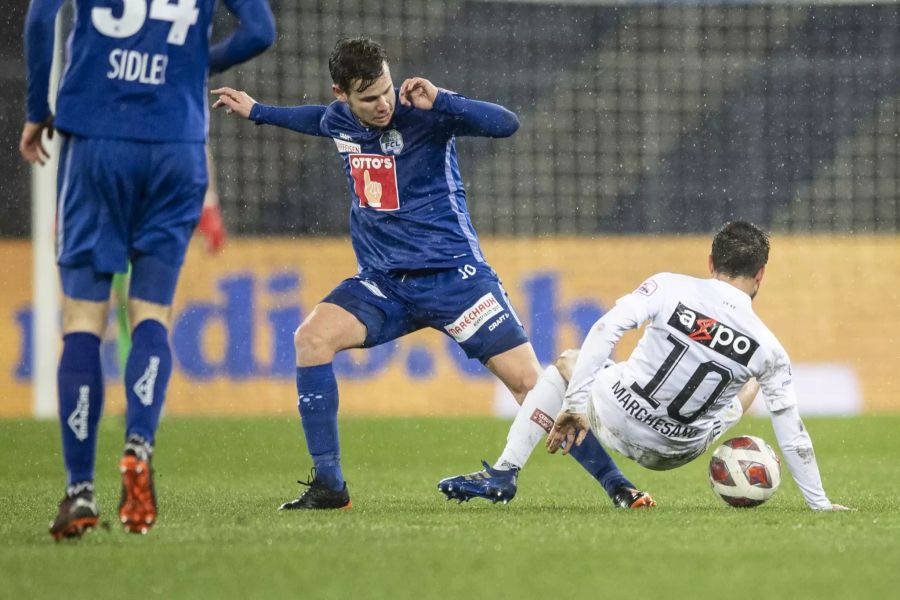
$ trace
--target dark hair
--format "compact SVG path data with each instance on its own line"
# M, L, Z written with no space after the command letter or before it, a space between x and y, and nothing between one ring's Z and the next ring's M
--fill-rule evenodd
M358 37L356 38L342 38L338 40L329 58L329 70L333 81L344 93L349 92L354 81L358 81L355 91L360 92L370 86L383 74L384 64L387 60L387 53L381 45L368 38Z
M712 243L712 257L713 267L716 272L732 277L754 277L759 271L767 263L770 245L768 235L761 229L748 221L734 221L725 224L716 234Z

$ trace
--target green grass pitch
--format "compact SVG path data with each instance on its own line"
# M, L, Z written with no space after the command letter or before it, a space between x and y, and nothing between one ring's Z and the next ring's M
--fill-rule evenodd
M54 543L46 532L64 485L57 423L0 419L0 598L23 598L543 598L895 598L900 597L900 418L877 416L848 419L807 419L827 491L833 500L859 509L846 514L818 514L808 510L789 475L771 501L756 509L731 509L712 494L706 479L707 456L668 474L647 471L620 457L622 470L657 499L660 507L647 511L616 511L597 486L572 459L548 455L540 447L520 479L519 494L510 505L447 503L435 487L441 477L479 469L479 458L494 459L504 442L508 422L490 418L428 419L345 418L340 421L345 469L355 507L348 512L278 513L276 507L299 492L295 479L306 479L310 465L297 418L167 418L161 426L155 466L161 514L158 524L146 537L126 534L115 525L118 485L116 463L122 440L122 417L108 416L103 422L98 452L97 481L102 517L111 524L76 542ZM775 441L767 420L746 420L727 435L749 433Z

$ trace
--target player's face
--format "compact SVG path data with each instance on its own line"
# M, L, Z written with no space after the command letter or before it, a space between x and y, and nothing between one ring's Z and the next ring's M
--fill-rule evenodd
M391 121L395 107L396 97L392 80L388 65L385 63L382 75L366 88L360 91L356 90L355 81L351 84L349 93L339 89L335 88L335 94L338 99L348 103L351 110L364 126L381 128L386 127Z

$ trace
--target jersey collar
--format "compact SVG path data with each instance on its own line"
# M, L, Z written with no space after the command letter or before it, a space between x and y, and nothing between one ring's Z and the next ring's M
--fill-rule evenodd
M736 303L742 304L748 307L752 307L752 299L748 294L731 284L721 280L713 278L709 279L720 288L723 294Z

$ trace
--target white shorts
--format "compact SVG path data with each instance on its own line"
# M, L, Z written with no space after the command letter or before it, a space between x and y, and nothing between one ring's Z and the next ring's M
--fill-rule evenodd
M670 470L687 464L699 456L741 418L743 411L740 401L736 396L728 407L716 415L712 426L696 438L689 440L674 439L666 436L633 417L619 407L613 399L605 397L603 386L595 386L588 414L593 432L602 443L649 469L656 470Z

